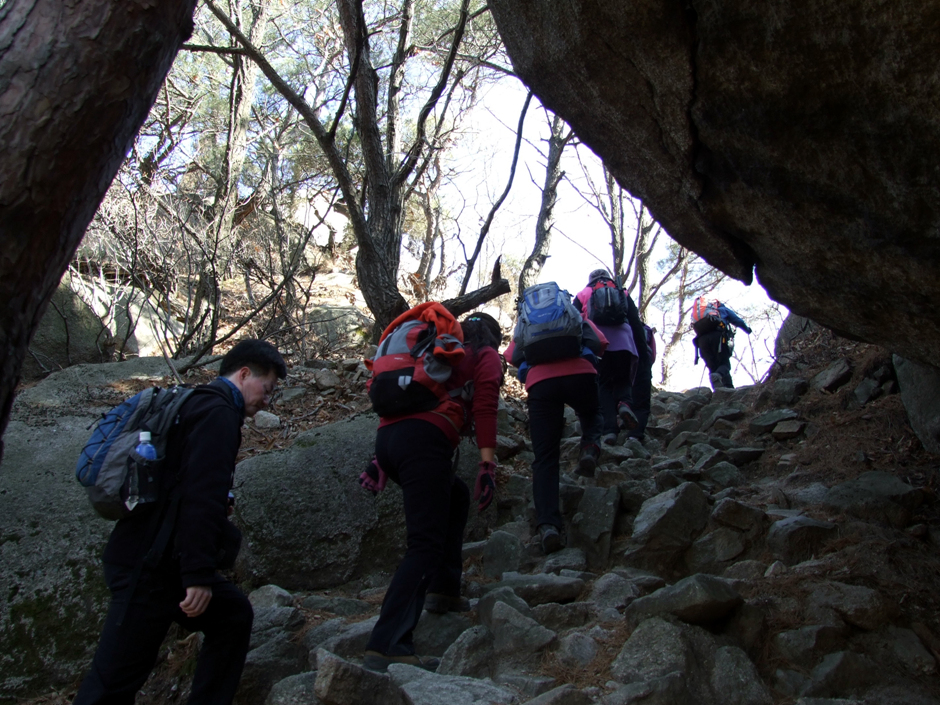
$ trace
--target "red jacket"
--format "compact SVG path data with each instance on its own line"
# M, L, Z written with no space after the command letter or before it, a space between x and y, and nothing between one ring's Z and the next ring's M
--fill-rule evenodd
M500 384L502 380L502 363L496 350L486 347L476 351L467 346L465 357L455 369L447 383L448 388L457 390L471 381L473 393L470 401L458 396L444 401L432 411L391 418L381 418L379 428L407 419L420 419L432 423L443 431L455 448L458 444L461 434L468 435L474 428L478 448L494 448L496 444L497 415Z

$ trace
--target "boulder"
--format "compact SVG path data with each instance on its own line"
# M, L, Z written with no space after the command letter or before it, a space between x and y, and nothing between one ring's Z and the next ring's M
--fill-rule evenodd
M369 414L301 433L289 449L257 455L239 464L236 470L236 486L240 489L235 519L245 535L237 567L243 578L255 583L274 583L291 590L331 588L348 581L354 573L367 574L374 570L393 571L404 552L404 537L400 490L393 482L376 499L359 487L356 479L371 456L377 420Z
M556 639L556 633L542 626L533 619L524 615L504 602L497 602L493 608L490 620L490 629L494 636L494 651L504 659L519 660L524 659L542 650Z
M902 401L907 412L912 428L926 449L933 453L940 453L940 369L895 355L893 360L900 388Z
M898 527L906 526L915 510L921 505L924 499L923 492L902 481L893 474L877 471L871 471L863 474L856 479L835 486L827 491L823 503L827 508L870 521L886 522Z
M487 627L480 625L466 630L455 640L443 655L436 673L444 675L467 676L477 678L492 677L494 670L493 665L493 635Z
M770 527L767 538L767 544L775 556L792 564L811 558L827 540L833 538L837 535L838 529L836 525L816 520L801 515L785 518L775 522Z
M512 572L506 572L500 582L486 586L485 591L489 592L504 587L509 587L530 606L534 606L550 602L557 602L562 603L574 601L584 588L584 581L580 579L546 574L538 574L530 575Z
M643 0L626 12L611 0L578 0L562 4L532 0L497 0L489 6L517 76L605 162L620 185L644 202L670 235L731 276L750 282L755 275L774 299L820 323L926 362L940 349L940 325L932 304L940 295L933 236L940 228L940 200L929 195L934 165L940 161L940 122L933 120L937 80L933 64L924 60L935 44L933 3L924 1L906 5L901 13L891 4L866 3L853 12L835 13L826 3L788 10L736 0L687 15L655 0Z
M298 674L308 670L308 652L304 647L285 632L280 632L264 643L248 652L243 670L235 703L239 705L251 705L264 702L275 683L289 676Z
M605 568L609 559L611 539L620 502L619 492L617 488L586 487L578 506L578 510L572 518L569 536L569 545L583 549L589 568L596 570Z
M357 664L348 662L321 648L317 654L318 672L314 690L317 697L329 705L404 705L404 701L397 686L388 675L371 671Z
M517 536L507 532L498 530L493 532L483 548L483 565L484 573L487 577L498 578L506 571L519 571L523 552L523 544Z
M851 379L852 370L849 361L845 359L841 359L831 364L826 368L815 376L811 381L811 386L818 391L827 392L833 392Z
M639 598L631 603L628 613L633 619L670 614L683 621L692 624L706 624L717 621L729 615L743 601L741 597L728 581L706 574L696 574L683 579L671 586L665 587L647 596Z
M302 673L290 676L279 681L273 686L264 702L264 705L321 705L321 701L315 695L316 670Z
M673 570L685 550L690 547L707 523L709 509L706 495L696 484L687 482L675 488L662 493L644 502L633 524L632 546L624 556L629 564L656 572Z
M798 419L798 413L790 409L777 409L752 418L749 423L749 429L753 435L758 435L769 432L780 423L785 421Z
M477 705L481 703L488 703L492 705L517 705L519 700L513 692L487 681L461 676L448 676L429 672L413 666L394 664L389 667L389 675L399 687L407 705Z

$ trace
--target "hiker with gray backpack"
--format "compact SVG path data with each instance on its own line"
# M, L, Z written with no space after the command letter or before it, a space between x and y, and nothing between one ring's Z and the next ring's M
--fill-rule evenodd
M520 297L517 322L512 342L505 352L506 359L519 370L518 377L526 386L530 433L535 459L533 463L533 496L536 513L536 526L542 551L546 554L563 549L562 531L563 523L559 506L560 446L565 421L564 408L566 404L575 410L582 428L581 446L576 474L593 477L600 452L601 418L599 411L596 364L607 345L607 340L594 324L583 318L572 303L570 294L552 281L527 288Z
M112 596L94 659L73 702L77 705L132 703L154 666L162 643L172 622L204 635L188 702L192 705L231 703L238 686L249 645L253 614L248 598L217 571L233 566L242 535L228 519L233 506L230 493L244 420L269 405L278 380L286 377L286 365L275 347L259 339L238 342L222 359L218 378L206 386L142 391L104 417L81 454L76 472L97 511L107 518L118 519L103 554L105 580Z

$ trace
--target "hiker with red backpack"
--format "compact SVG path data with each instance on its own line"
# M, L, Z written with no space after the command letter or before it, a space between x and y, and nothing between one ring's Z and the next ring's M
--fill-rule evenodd
M564 525L559 507L560 446L564 425L564 408L566 404L575 410L582 428L581 447L576 474L593 477L600 452L601 419L598 401L596 359L604 353L608 341L595 325L582 317L571 302L570 294L558 288L554 281L527 288L520 299L518 319L512 342L505 352L506 357L519 371L519 378L526 386L530 433L535 459L533 463L533 497L536 513L536 528L543 553L547 554L563 549L561 532Z
M391 663L405 663L434 671L439 661L418 657L412 635L423 609L438 613L469 610L469 602L460 595L462 566L462 543L470 502L470 489L455 473L454 452L462 435L475 434L481 457L474 494L481 512L494 500L496 473L495 449L499 390L503 380L502 362L497 350L502 336L498 321L484 313L469 314L460 324L440 303L430 302L415 307L392 322L384 332L375 358L365 361L374 374L369 383L369 396L380 418L373 459L358 480L364 488L375 493L384 489L388 478L402 487L407 537L407 550L386 592L379 617L367 645L362 665L372 670L385 671Z
M697 364L700 356L704 361L710 373L709 378L712 388L716 389L720 387L733 388L733 382L731 376L731 360L733 349L734 326L740 328L748 335L753 331L738 314L718 300L710 300L701 295L693 304L692 317L692 328L696 335L693 341L696 351L694 364Z
M633 407L633 386L638 369L651 367L650 352L647 345L645 331L636 306L632 299L604 268L590 272L587 286L576 297L575 306L600 329L609 342L607 349L598 366L599 404L603 416L602 443L616 444L619 424L629 432L635 431L640 424Z

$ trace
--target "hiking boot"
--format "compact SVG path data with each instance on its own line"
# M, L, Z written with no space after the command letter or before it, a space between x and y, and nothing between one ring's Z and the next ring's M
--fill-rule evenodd
M561 535L556 527L550 524L543 524L538 527L540 542L543 553L547 555L559 551L562 547Z
M596 443L582 448L580 454L578 466L575 471L576 474L586 477L594 477L597 462L600 452L599 446Z
M711 373L709 376L710 382L713 389L717 389L724 386L723 382L722 377L719 373Z
M617 443L618 434L614 433L610 433L603 435L601 441L603 445L616 445Z
M384 655L376 651L366 650L363 660L363 667L373 671L386 672L390 664L405 664L415 666L430 671L435 671L440 663L440 659L434 658L423 658L413 654L409 655L389 656Z
M620 402L618 406L618 415L623 423L623 428L629 431L637 428L639 421L629 405L625 402Z
M449 612L469 612L471 608L469 600L461 596L453 596L437 593L428 593L425 598L424 609L429 612L439 614L443 614Z

